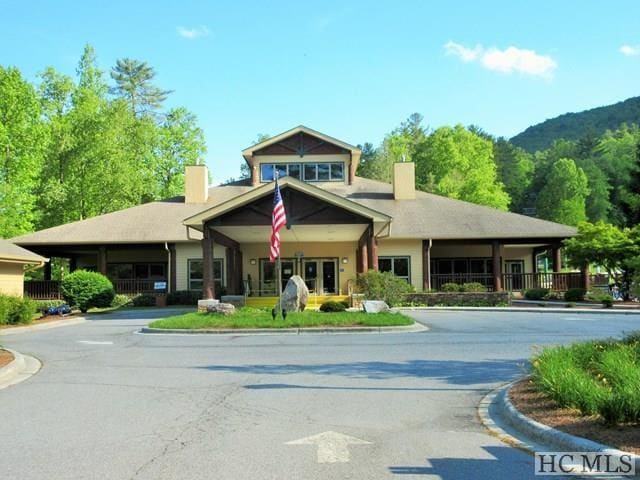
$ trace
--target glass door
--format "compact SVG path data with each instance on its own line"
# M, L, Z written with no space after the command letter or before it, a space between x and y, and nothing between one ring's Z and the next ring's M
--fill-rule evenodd
M318 262L315 260L303 260L303 278L308 289L310 293L318 293Z
M322 262L322 290L323 294L334 294L337 292L336 283L336 260L326 260Z

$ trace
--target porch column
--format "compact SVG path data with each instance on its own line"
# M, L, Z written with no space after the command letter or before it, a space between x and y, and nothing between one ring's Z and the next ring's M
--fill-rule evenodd
M50 261L44 264L44 280L47 281L51 281L52 277L52 270L51 261L52 259L48 260Z
M493 276L493 280L494 292L502 291L502 273L500 251L500 242L495 239L492 243L492 258Z
M552 266L553 272L560 272L562 268L561 248L560 245L556 244L552 246Z
M431 291L431 264L430 260L431 240L422 240L422 260L423 282L423 291Z
M235 259L235 253L234 249L227 247L225 255L226 263L226 274L227 290L228 294L235 294L235 274L236 270Z
M366 273L367 272L369 268L368 261L368 252L367 243L364 243L360 248L360 255L361 259L362 273Z
M243 260L242 253L239 249L235 249L235 260L236 282L237 294L244 294L243 271Z
M378 271L378 243L377 239L373 235L373 230L367 241L368 261L368 265L370 269Z
M176 284L177 280L177 274L176 270L177 266L176 253L176 244L168 244L170 258L169 261L169 270L170 270L168 279L169 283L169 291L174 292L178 289Z
M98 272L104 275L108 274L107 273L107 250L106 246L102 245L104 246L100 246L98 251L97 266Z
M201 242L202 247L203 269L203 299L215 299L215 288L213 274L213 242L210 230L206 225L203 231L203 238Z

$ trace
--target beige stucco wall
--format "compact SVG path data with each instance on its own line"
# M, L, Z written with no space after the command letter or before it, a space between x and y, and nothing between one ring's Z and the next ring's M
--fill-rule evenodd
M188 259L202 259L202 248L200 242L194 241L195 242L176 243L176 282L177 290L188 290ZM226 248L215 243L213 248L214 258L219 259L224 259L226 254ZM223 261L223 284L226 284L226 262Z
M393 188L394 198L398 200L416 199L415 186L415 164L412 162L403 162L401 163L395 163L393 167Z
M3 262L0 261L0 293L23 297L23 291L24 271L23 264Z
M418 290L422 290L422 240L404 240L380 239L378 246L378 256L410 256L410 266L411 284Z

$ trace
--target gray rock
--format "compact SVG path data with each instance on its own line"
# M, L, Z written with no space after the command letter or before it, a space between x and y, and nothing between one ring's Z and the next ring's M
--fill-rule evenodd
M365 300L363 303L364 312L369 313L376 313L389 311L389 307L384 301L378 300Z
M235 313L235 306L230 303L220 303L212 305L207 307L207 312L211 314L215 314L230 315Z
M245 296L243 295L225 295L221 297L221 302L224 303L228 303L232 304L237 308L245 306L246 302Z
M303 312L308 302L309 295L309 291L303 279L297 275L293 275L288 281L282 295L282 308L288 312ZM278 308L277 303L275 308Z
M215 299L201 299L203 300L198 300L198 312L206 312L209 306L215 305L219 303L219 300Z

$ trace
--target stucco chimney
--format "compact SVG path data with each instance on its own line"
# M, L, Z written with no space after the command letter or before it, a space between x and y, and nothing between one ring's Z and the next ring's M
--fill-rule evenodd
M205 203L208 199L208 170L206 165L190 165L185 167L185 203Z
M415 164L412 162L402 162L400 163L395 163L393 169L393 189L394 199L399 200L408 200L416 198L415 187Z

